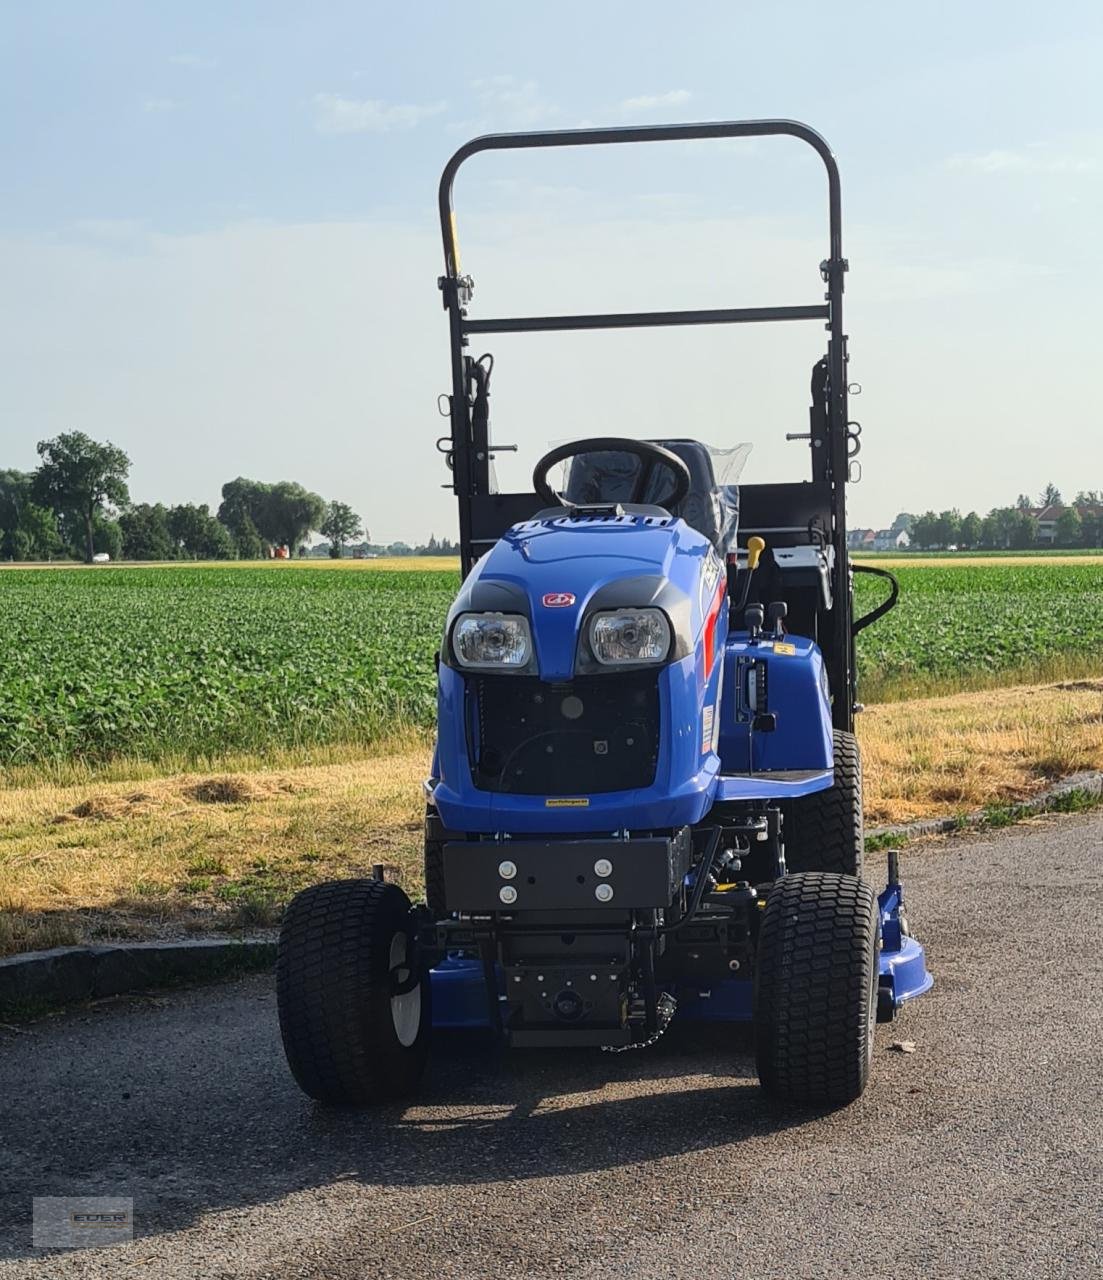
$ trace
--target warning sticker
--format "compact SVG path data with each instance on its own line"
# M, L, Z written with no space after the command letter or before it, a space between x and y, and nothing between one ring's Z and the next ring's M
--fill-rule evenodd
M796 655L797 650L795 645L787 642L775 642L773 646L773 650L775 654L790 656Z
M583 808L588 807L590 802L588 798L547 798L545 801L545 807L550 808Z

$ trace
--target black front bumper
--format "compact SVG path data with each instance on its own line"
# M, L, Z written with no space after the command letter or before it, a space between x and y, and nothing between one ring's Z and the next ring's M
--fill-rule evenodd
M688 828L672 836L647 836L622 840L596 838L564 840L445 841L443 848L445 895L449 911L476 912L569 911L663 909L675 901L691 863L692 841Z

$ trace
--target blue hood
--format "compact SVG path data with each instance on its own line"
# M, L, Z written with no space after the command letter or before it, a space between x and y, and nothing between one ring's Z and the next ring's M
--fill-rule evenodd
M715 592L717 558L708 541L678 518L637 515L580 517L550 517L516 524L477 564L465 582L449 616L448 631L458 613L473 611L521 612L530 619L540 676L546 680L567 680L573 676L580 624L595 596L605 596L612 587L616 606L662 605L670 615L683 651L691 648L709 602L702 599L702 580L709 576ZM608 607L599 597L594 607Z

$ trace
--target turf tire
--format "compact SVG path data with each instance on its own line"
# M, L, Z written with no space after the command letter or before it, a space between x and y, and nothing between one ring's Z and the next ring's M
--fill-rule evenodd
M760 927L754 995L756 1061L760 1083L767 1094L783 1102L817 1105L845 1105L858 1097L866 1086L872 1054L878 982L878 910L873 888L853 876L815 872L784 876L771 889Z
M410 902L399 886L375 880L352 880L319 884L297 894L285 913L279 941L277 975L279 1022L288 1064L297 1083L309 1097L328 1104L362 1106L402 1098L415 1090L425 1069L431 1025L430 986L427 974L408 995L394 995L395 980L403 977L402 960L416 957Z
M861 755L855 736L843 731L834 731L834 782L831 787L782 804L784 844L787 870L792 873L826 871L861 877L864 840Z

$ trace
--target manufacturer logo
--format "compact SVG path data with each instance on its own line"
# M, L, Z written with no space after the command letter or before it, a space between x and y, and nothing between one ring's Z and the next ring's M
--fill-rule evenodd
M542 600L543 606L549 608L568 607L574 605L576 601L576 597L573 593L567 592L550 592L543 595Z

